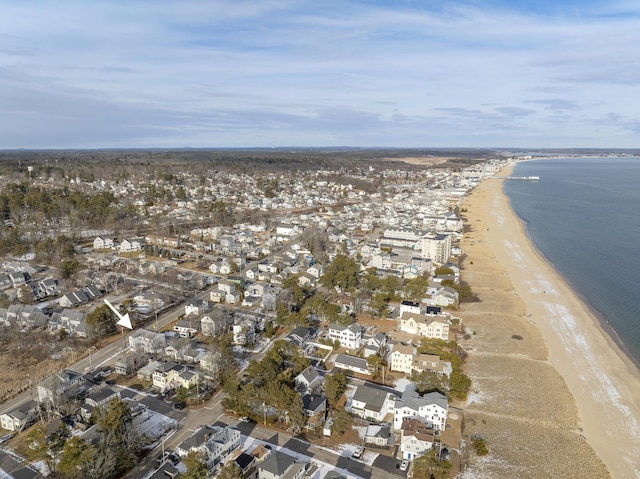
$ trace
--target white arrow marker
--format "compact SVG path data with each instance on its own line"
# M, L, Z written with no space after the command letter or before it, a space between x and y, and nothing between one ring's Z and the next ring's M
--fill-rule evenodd
M129 329L133 329L133 327L130 319L128 314L127 312L124 316L120 314L120 313L105 297L104 301L107 305L119 318L119 319L116 324L125 327Z

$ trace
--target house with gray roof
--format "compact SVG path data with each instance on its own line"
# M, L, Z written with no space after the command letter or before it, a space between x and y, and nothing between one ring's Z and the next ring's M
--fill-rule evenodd
M17 408L0 415L0 427L9 431L20 431L27 427L31 423L36 420L36 405L35 401L29 401L21 405Z
M183 458L191 451L200 451L204 453L207 465L211 468L223 461L234 451L241 446L241 435L239 430L229 426L223 428L212 426L203 426L195 431L191 436L178 445L176 451L179 456Z
M393 446L395 441L395 436L392 432L391 425L387 423L381 424L371 424L367 427L364 438L364 443L382 447L386 447Z
M297 376L293 379L296 385L296 389L304 393L311 393L321 388L324 382L324 376L314 367L310 365Z
M379 388L366 385L360 385L356 390L352 399L351 410L352 414L371 421L378 422L383 421L388 414L393 412L394 401L398 395L388 388Z
M343 369L365 375L371 375L368 364L366 359L361 358L354 356L343 354L337 354L335 358L334 363L335 368Z
M295 458L289 455L279 451L274 451L267 456L267 457L258 467L258 479L300 479L304 474L304 464L296 462Z
M444 430L446 426L446 422L448 414L448 398L444 395L438 392L431 392L420 396L416 391L411 388L407 388L401 396L396 398L393 405L394 411L394 429L401 430L403 420L406 418L416 418L429 427L435 430Z

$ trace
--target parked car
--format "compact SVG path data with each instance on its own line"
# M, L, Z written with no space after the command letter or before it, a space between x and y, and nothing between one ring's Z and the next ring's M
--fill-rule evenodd
M356 458L360 458L363 454L364 450L364 447L362 446L358 446L354 452L353 451L352 457Z
M407 471L407 470L409 466L409 461L404 459L400 465L400 470L403 471Z

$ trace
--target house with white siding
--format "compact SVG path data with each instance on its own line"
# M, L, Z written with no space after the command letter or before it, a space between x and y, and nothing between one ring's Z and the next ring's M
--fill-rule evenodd
M394 429L398 430L401 429L403 421L407 418L415 418L429 427L435 430L444 430L446 426L446 422L448 415L448 398L439 392L435 392L427 393L421 396L415 391L408 387L404 392L401 397L395 398L393 407L394 413Z
M443 315L426 315L407 312L403 312L399 318L400 326L400 330L416 336L424 337L432 339L441 339L445 341L449 341L449 320Z
M341 346L353 351L359 349L362 344L362 328L356 324L347 325L337 324L334 323L330 325L328 333L330 338L334 341L338 340Z

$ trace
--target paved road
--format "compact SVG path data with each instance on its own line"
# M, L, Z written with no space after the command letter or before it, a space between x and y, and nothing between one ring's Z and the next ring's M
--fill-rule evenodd
M25 467L19 462L5 452L0 450L0 477L4 477L2 473L4 472L14 479L39 479L45 477L30 468Z

